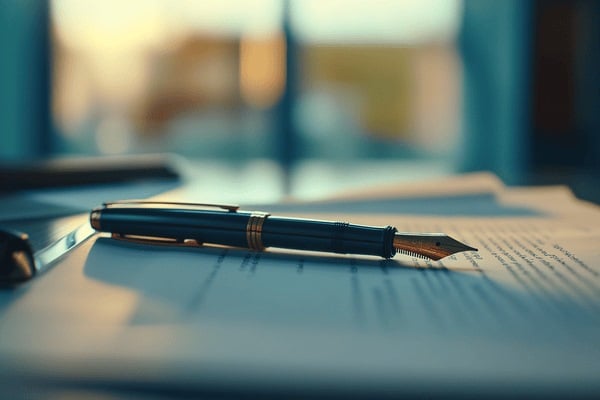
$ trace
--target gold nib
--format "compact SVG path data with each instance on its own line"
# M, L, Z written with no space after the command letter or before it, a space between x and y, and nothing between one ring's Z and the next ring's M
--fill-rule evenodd
M396 233L393 240L393 245L397 252L415 257L428 258L436 261L455 253L466 251L478 251L477 249L464 244L443 233L422 233L418 234L410 233Z

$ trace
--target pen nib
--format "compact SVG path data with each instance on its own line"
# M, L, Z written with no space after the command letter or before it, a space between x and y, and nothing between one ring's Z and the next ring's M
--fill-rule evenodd
M397 252L420 258L428 258L436 261L455 253L466 251L477 251L477 249L464 244L443 233L422 233L418 234L412 233L396 233L393 240L393 245Z

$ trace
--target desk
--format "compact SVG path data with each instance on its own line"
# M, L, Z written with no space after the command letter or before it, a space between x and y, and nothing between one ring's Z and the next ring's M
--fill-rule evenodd
M138 396L307 397L380 398L406 396L481 396L497 398L531 395L547 397L593 397L600 393L600 351L596 343L600 333L600 297L597 207L575 200L565 188L508 189L488 175L395 187L369 198L358 192L333 201L271 205L278 212L332 218L331 207L341 211L336 216L357 223L392 224L403 230L442 230L481 250L438 262L399 257L389 261L374 258L273 250L263 253L224 248L176 249L118 243L105 237L93 237L46 274L14 291L1 291L0 374L4 388L18 394L24 386L33 390L100 394L117 397Z

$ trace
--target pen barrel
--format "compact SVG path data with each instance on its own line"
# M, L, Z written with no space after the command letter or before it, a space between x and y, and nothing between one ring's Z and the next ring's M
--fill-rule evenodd
M167 238L179 240L193 239L200 243L256 248L256 243L260 243L259 248L268 247L326 252L372 255L388 258L393 257L396 251L393 246L393 239L396 229L392 227L375 227L336 222L263 215L262 225L259 233L249 233L255 213L247 212L219 212L173 209L123 208L105 208L92 211L91 223L96 230L128 236L155 238ZM254 245L250 242L253 237Z
M271 216L264 221L262 236L262 241L266 247L271 247L350 254L376 255L385 258L391 258L397 252L393 246L393 239L396 229L392 227L377 227L358 225L341 222L310 220Z

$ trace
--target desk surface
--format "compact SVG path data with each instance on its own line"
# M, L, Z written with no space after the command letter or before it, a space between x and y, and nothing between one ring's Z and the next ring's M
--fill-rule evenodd
M93 237L45 274L22 287L0 291L0 381L3 393L20 393L24 386L33 390L113 396L168 396L279 397L286 395L325 397L471 396L502 397L533 395L548 397L592 397L600 394L600 350L596 344L600 333L600 255L598 251L600 212L595 206L577 201L564 188L506 189L496 180L484 176L387 189L387 193L369 190L369 198L358 192L335 201L278 205L278 212L344 219L354 222L397 226L400 230L444 231L480 249L479 253L464 253L437 263L402 256L389 261L366 257L271 250L264 253L222 248L178 249L116 243L105 237ZM331 205L344 212L331 215Z

